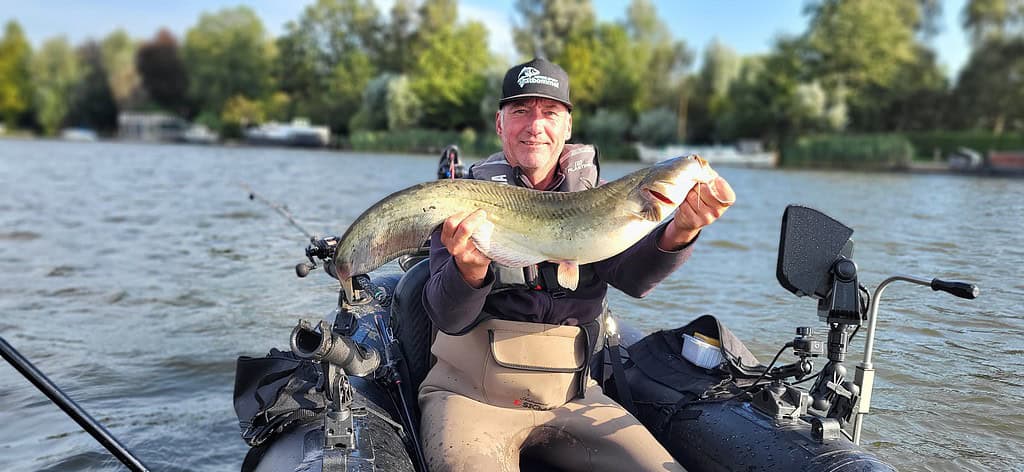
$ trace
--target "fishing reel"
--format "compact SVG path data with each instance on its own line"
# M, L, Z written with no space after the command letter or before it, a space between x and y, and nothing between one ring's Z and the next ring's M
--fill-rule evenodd
M310 243L305 250L305 254L309 261L300 263L295 266L296 275L300 278L304 278L313 270L318 268L316 259L320 259L326 267L333 257L340 238L333 236L322 238L316 238L315 236L310 238ZM334 275L330 269L327 269L332 276Z

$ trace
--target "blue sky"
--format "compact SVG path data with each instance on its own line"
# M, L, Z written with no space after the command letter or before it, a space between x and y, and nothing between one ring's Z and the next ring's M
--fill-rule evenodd
M120 26L138 38L150 38L160 27L167 27L180 36L197 21L200 14L239 4L249 5L258 13L271 34L279 35L286 21L298 18L305 7L314 1L264 0L182 0L157 2L142 0L0 0L0 22L15 19L22 25L33 44L37 45L47 38L63 34L76 43L90 37L99 39ZM777 34L800 34L807 24L802 12L804 0L653 0L662 19L699 56L707 44L715 37L741 54L754 54L768 52ZM461 20L470 19L482 21L491 32L490 46L495 52L506 55L510 62L515 60L510 35L514 12L514 1L459 0ZM948 73L953 78L968 57L969 47L959 23L965 0L942 0L943 10L942 33L931 41ZM599 19L613 21L624 18L627 0L593 0ZM390 6L391 0L377 0L378 4L385 13Z

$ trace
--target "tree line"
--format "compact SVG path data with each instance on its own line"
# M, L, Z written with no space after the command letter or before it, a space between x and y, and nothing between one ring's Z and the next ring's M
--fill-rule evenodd
M995 134L1024 131L1024 0L969 0L959 17L971 41L970 59L956 77L948 79L928 41L935 36L942 13L939 0L811 0L805 5L806 30L777 37L767 54L741 56L719 39L705 49L699 70L691 70L696 55L684 41L686 24L699 18L662 19L649 0L630 0L622 21L598 21L591 0L517 0L513 50L504 55L524 60L541 54L566 68L572 79L576 139L606 142L639 141L656 145L674 142L715 143L753 137L775 147L800 136L818 133L884 133L929 130L985 130ZM50 38L33 50L18 22L9 20L0 39L0 119L7 126L51 135L66 126L88 127L109 135L116 131L119 110L161 110L211 127L229 136L260 122L305 117L343 136L360 131L444 130L490 132L503 74L510 64L490 51L486 26L476 21L458 22L457 0L397 0L386 14L371 0L317 0L272 38L253 9L241 6L203 14L181 39L165 29L141 41L118 29L102 39L71 45L65 37Z

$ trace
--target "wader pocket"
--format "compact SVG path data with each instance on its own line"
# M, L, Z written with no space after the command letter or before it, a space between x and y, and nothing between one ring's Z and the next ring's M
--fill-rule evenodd
M551 409L561 406L573 398L578 390L578 382L585 365L587 347L586 336L580 327L503 321L499 326L487 326L490 354L483 378L483 389L489 402L496 405L540 409Z
M579 327L487 319L463 335L457 336L439 332L431 349L438 360L421 386L421 392L438 389L457 393L487 404L509 408L553 409L563 405L578 395L585 370L588 347L586 331Z

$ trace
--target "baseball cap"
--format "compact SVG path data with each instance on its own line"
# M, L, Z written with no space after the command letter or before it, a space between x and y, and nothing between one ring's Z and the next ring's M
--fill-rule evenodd
M573 107L570 99L568 74L559 66L543 58L536 58L528 62L514 66L508 70L504 78L502 89L502 96L499 102L499 106L520 98L533 97L547 98L563 103L571 111Z

